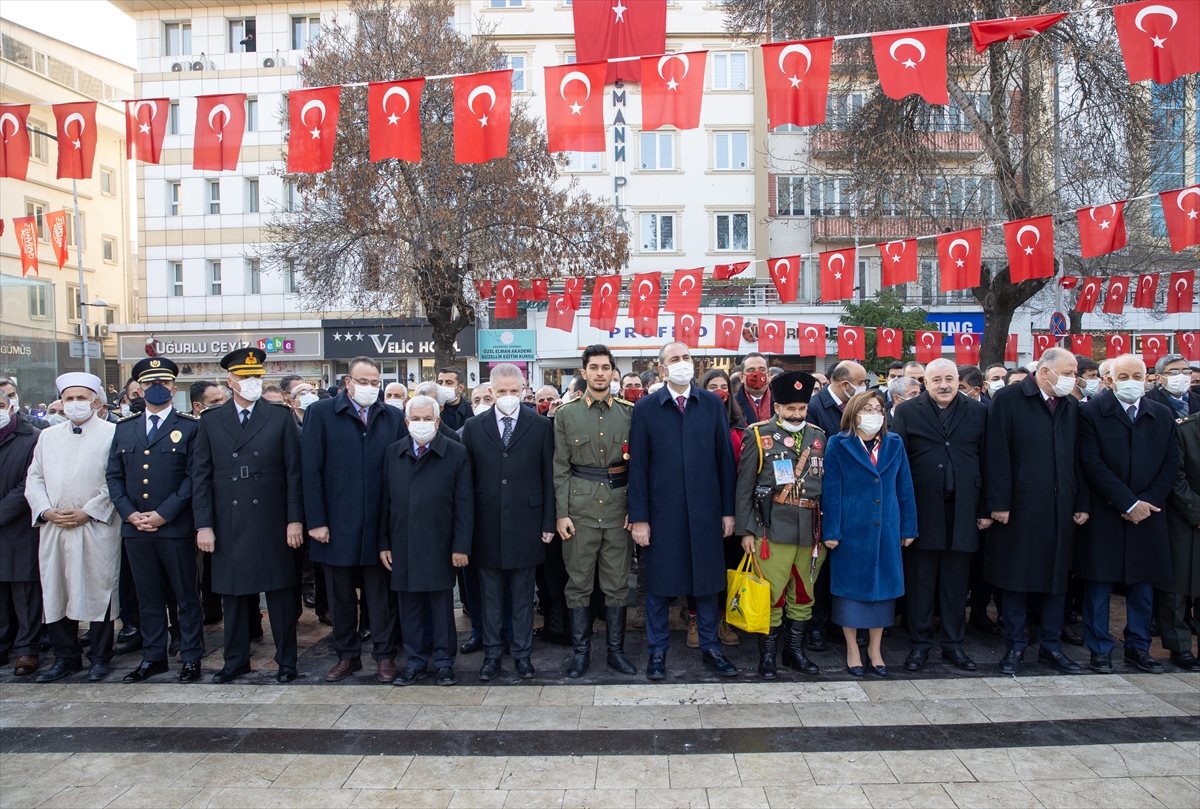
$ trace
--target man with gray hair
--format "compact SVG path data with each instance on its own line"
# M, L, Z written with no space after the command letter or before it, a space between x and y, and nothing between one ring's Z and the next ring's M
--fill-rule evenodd
M1155 366L1155 372L1157 376L1157 385L1149 390L1146 395L1148 399L1166 405L1172 409L1174 418L1183 418L1200 411L1200 396L1190 391L1191 370L1189 362L1180 354L1168 354L1159 358Z
M889 422L895 416L896 408L905 401L917 398L921 392L921 385L914 377L900 376L891 379L887 384L890 403L889 415Z

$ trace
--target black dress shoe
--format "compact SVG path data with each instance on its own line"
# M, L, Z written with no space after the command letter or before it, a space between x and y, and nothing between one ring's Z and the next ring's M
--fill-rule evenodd
M180 683L193 683L198 681L201 675L201 662L198 660L194 661L184 661L179 677Z
M143 648L143 639L140 633L135 630L135 634L128 640L124 642L118 641L114 646L113 652L114 656L127 654L139 651Z
M407 665L397 676L393 681L393 685L400 686L407 686L412 685L429 674L426 669L417 669Z
M968 622L968 625L988 635L1000 635L1002 632L1002 628L988 616L984 615L976 617L973 613Z
M1062 673L1072 675L1082 673L1082 668L1073 660L1060 651L1049 651L1043 648L1038 652L1038 661L1052 667Z
M118 644L128 643L136 637L140 636L139 628L135 625L124 626L116 633L116 640Z
M484 662L479 671L478 676L481 681L489 681L495 679L502 669L500 658L485 658Z
M1062 634L1062 641L1069 644L1077 646L1083 646L1085 641L1082 635L1074 630L1069 626L1064 626Z
M284 684L292 682L297 679L298 673L296 669L292 667L280 667L277 672L276 678L279 683Z
M108 662L97 661L92 663L87 676L88 682L99 682L107 678L111 672L111 668Z
M441 686L451 686L457 684L457 678L454 671L451 667L442 667L437 670L436 683Z
M82 670L82 665L80 660L69 660L61 658L55 660L52 666L37 676L36 682L41 683L53 682L59 680L76 673Z
M1110 674L1114 671L1110 654L1102 653L1092 653L1090 659L1089 668L1095 672L1103 674Z
M177 657L181 648L181 639L176 636L172 636L169 643L168 652L169 657Z
M1174 665L1184 671L1195 672L1200 671L1200 661L1190 652L1170 652L1170 659Z
M468 640L461 644L459 650L460 654L470 654L478 651L482 649L483 645L481 637L471 636Z
M826 647L826 637L823 629L809 628L806 637L806 644L808 649L814 651L823 651Z
M535 669L529 657L524 657L514 661L516 670L521 679L533 679L536 675Z
M651 653L648 657L646 675L648 680L660 680L665 679L665 653Z
M960 669L966 671L977 671L977 664L960 648L955 650L942 650L942 657L943 660Z
M144 661L137 668L123 678L123 683L138 683L158 674L164 673L169 670L169 664L165 661Z
M251 667L247 665L235 669L223 668L212 676L212 682L218 684L225 684L234 680L243 675L250 673Z
M1019 674L1023 665L1023 652L1018 652L1010 650L1004 655L999 664L999 670L1002 675L1013 676Z
M1149 634L1153 637L1157 637L1161 635L1161 629L1157 617L1152 617L1149 629Z
M719 676L724 677L736 677L739 673L738 669L727 659L719 649L711 648L704 651L702 657L704 666Z
M310 609L315 608L316 603L315 594L310 593L303 596L303 606Z
M920 649L912 649L906 658L903 665L906 670L911 671L918 671L926 664L929 654L928 650Z
M1148 651L1126 647L1124 653L1125 662L1134 665L1143 672L1159 674L1164 672L1164 668L1162 664L1151 656Z

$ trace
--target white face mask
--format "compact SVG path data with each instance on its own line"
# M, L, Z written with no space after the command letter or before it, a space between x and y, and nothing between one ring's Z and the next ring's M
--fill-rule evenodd
M249 402L255 402L262 396L262 380L257 377L245 377L239 379L240 391L237 391L241 398Z
M18 411L20 406L19 401L19 397L16 395L12 395L8 400L10 408L14 411ZM1 396L4 394L0 393L0 395Z
M10 409L6 407L0 408L0 430L6 428L12 419L12 415Z
M1052 389L1055 396L1060 398L1069 395L1075 389L1077 380L1075 376L1063 376L1059 375L1057 381L1053 384Z
M884 416L880 414L866 413L859 416L859 430L863 433L869 436L873 436L877 434L882 427L884 422Z
M309 392L301 395L298 400L297 405L301 410L306 410L308 406L320 400L319 397L316 393Z
M695 371L693 363L689 361L682 360L667 366L669 381L678 386L689 384L694 379Z
M794 422L789 421L780 417L779 422L786 430L793 433L800 432L806 426L806 421Z
M91 402L72 401L64 403L64 413L69 420L77 424L81 424L90 418L94 411L93 411Z
M121 404L120 407L120 412L122 417L130 415L130 406L127 404Z
M406 404L405 400L401 399L385 399L385 405L393 407L397 409L403 410Z
M479 415L487 411L491 408L491 405L484 403L477 404L473 408L473 412L475 415Z
M368 407L375 403L378 399L378 389L368 385L361 385L355 384L353 393L351 397L355 403L364 408Z
M1093 379L1083 380L1084 384L1084 391L1086 396L1094 396L1100 391L1100 380L1098 379Z
M1115 388L1114 392L1118 399L1130 404L1138 401L1145 393L1144 381L1140 380L1120 380L1115 382Z
M52 426L66 422L68 419L63 415L56 413L47 415L46 421Z
M1190 387L1190 374L1180 374L1175 376L1168 376L1164 385L1165 389L1173 396L1180 396L1188 392Z
M521 400L519 396L513 395L499 396L496 401L496 406L502 414L510 416L516 413L517 408L520 406Z
M993 395L1001 389L1005 387L1005 381L1002 379L997 379L988 383L989 392Z
M620 387L618 381L615 380L610 383L610 395L617 396L620 392Z
M436 391L436 399L440 408L444 406L455 399L456 393L454 388L443 386L439 384Z
M419 422L410 422L408 425L409 433L420 446L429 443L433 439L437 432L436 422L431 422L421 421Z

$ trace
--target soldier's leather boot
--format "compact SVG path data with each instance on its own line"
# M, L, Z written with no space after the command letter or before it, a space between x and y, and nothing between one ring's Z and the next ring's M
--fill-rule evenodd
M624 650L627 612L627 607L606 606L605 610L606 630L607 664L612 668L625 675L633 675L637 673L637 669L628 659Z
M793 620L788 630L782 660L783 664L802 673L814 675L819 673L819 667L807 658L804 651L804 638L807 627L808 621Z
M568 678L580 678L586 673L590 665L590 656L592 636L591 613L587 606L568 609L568 615L574 655L569 666L567 673Z
M760 660L758 670L761 677L770 680L777 678L777 669L776 662L779 636L782 630L782 625L770 628L769 633L758 636L758 644Z

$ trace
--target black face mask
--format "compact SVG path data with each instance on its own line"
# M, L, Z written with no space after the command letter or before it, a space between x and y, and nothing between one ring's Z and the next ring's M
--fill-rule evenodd
M142 413L145 411L146 403L145 399L141 397L138 397L131 400L129 404L130 412L135 414L138 413Z
M1200 395L1200 384L1194 384L1190 386L1190 390L1193 394Z

